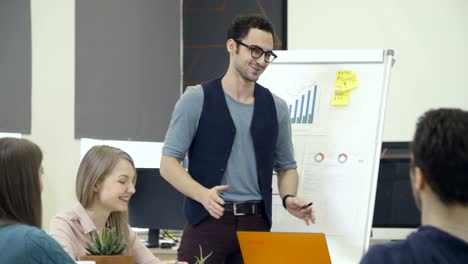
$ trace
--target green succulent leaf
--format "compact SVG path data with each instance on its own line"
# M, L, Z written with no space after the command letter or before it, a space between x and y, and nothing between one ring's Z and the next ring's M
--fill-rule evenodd
M95 231L93 231L94 242L90 245L88 242L86 250L88 255L121 255L127 247L127 242L123 240L121 236L118 235L115 228L109 229L106 228L102 230L101 236Z
M96 246L96 245L91 244L87 243L87 255L95 255L99 254L99 250Z
M127 245L128 244L124 241L120 241L116 246L116 247L115 251L116 255L121 255L125 249Z
M204 262L214 253L212 252L208 254L208 255L204 257L203 254L202 248L200 244L199 246L200 250L200 257L196 256L195 257L196 260L195 264L204 264Z

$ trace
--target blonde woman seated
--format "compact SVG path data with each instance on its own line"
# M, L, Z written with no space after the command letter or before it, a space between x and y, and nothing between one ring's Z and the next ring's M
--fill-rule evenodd
M128 201L135 192L136 170L132 158L125 152L117 148L106 146L95 146L87 152L80 164L76 179L76 193L78 202L72 210L58 215L51 221L50 233L75 260L86 254L86 244L93 242L92 232L96 230L99 235L104 228L114 228L128 244L125 254L133 256L134 263L141 264L150 264L163 263L150 252L137 237L128 224Z

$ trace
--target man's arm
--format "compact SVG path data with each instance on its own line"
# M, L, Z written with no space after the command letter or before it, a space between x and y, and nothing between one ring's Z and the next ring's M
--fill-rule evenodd
M217 193L224 190L228 187L221 186L217 186L211 189L207 189L192 178L185 170L181 164L181 161L188 151L192 141L196 134L199 120L201 115L204 97L202 86L195 87L188 87L186 91L177 102L172 115L170 124L165 138L160 167L160 171L163 178L179 191L188 197L202 204L205 208L213 217L218 218L222 215L224 210L222 206L224 202Z
M224 214L224 207L223 209L224 202L219 195L219 193L227 189L227 185L216 186L210 189L208 189L200 184L192 178L190 174L186 172L186 171L181 164L181 160L169 156L163 155L160 164L160 171L163 178L179 191L188 197L202 204L205 208L214 218L218 219Z
M300 198L295 196L297 193L298 183L298 174L296 169L288 169L284 170L278 171L278 187L281 199L288 194L295 195L291 197L286 198L285 202L286 208L288 212L300 219L304 220L307 225L309 225L309 221L315 224L315 216L311 206L305 209L301 208L308 203Z
M298 181L298 174L296 169L288 169L286 170L278 171L278 184L279 192L281 197L284 197L285 194L297 195Z
M278 137L275 152L275 169L278 173L278 187L281 199L288 194L295 196L297 195L298 185L298 174L296 169L297 167L294 157L294 152L292 142L292 134L288 106L284 100L274 95L275 105L277 110L278 126ZM299 198L288 196L284 202L289 213L303 220L309 225L309 221L315 224L315 217L311 207L304 209L300 208L308 203Z

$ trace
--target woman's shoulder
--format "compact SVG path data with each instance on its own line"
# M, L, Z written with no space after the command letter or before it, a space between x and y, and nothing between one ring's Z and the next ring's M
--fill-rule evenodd
M2 256L0 258L0 262L4 261L11 264L11 260L30 263L75 263L63 250L56 241L39 228L22 224L13 224L0 228L0 236L3 238L0 241L0 246L3 250Z
M17 223L19 224L13 224L7 225L1 228L1 236L7 238L5 237L10 237L12 238L7 240L11 241L11 239L16 239L21 241L25 241L25 237L36 234L41 231L40 229L36 227Z
M70 209L70 210L59 213L54 216L53 219L61 219L67 221L72 221L78 219L78 215L75 211L75 209Z
M30 242L35 243L38 241L44 242L48 245L50 241L55 242L55 240L45 233L43 230L33 226L30 226L22 224L15 224L4 228L9 228L8 233L14 235L14 237L18 240L25 242L26 244Z
M74 222L78 222L78 218L76 214L73 213L73 211L66 211L68 212L63 212L56 215L51 219L50 224L50 233L54 233L55 230L59 229L63 229L67 230L71 228L71 226L75 226Z
M50 231L52 232L57 229L75 229L79 227L82 230L84 225L90 225L94 228L94 225L84 209L81 204L77 204L76 206L69 210L58 214L53 217L50 223Z
M73 212L65 212L55 215L51 220L51 228L57 227L57 225L69 225L74 222L78 221L78 219L77 215L73 214Z
M48 242L49 240L54 241L56 241L52 238L41 229L34 227L27 227L23 229L25 235L25 239L28 241L44 241Z
M26 249L29 253L31 257L39 263L75 263L70 257L58 243L58 242L48 235L42 230L37 228L29 230L25 238L26 240Z

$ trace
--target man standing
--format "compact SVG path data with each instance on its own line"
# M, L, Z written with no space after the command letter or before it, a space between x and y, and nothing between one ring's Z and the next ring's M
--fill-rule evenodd
M303 209L305 202L297 196L298 176L293 151L289 113L286 103L256 82L266 68L276 57L272 50L274 46L273 27L270 21L264 17L256 15L238 16L231 24L228 30L226 46L230 59L229 66L225 75L220 78L193 87L189 87L176 104L166 136L160 168L162 176L172 185L187 197L184 207L184 212L188 222L185 228L178 254L179 259L193 264L201 246L206 254L213 252L207 263L243 263L235 231L269 231L271 227L272 203L272 175L273 169L277 171L279 192L283 200L283 206L293 215L304 220L307 225L316 221L311 207ZM189 163L188 172L180 164L188 152Z
M455 264L468 263L468 112L457 109L439 109L426 112L419 120L417 126L412 145L411 183L417 207L421 210L421 221L422 225L417 232L410 234L406 240L388 244L373 246L360 263L446 263Z

